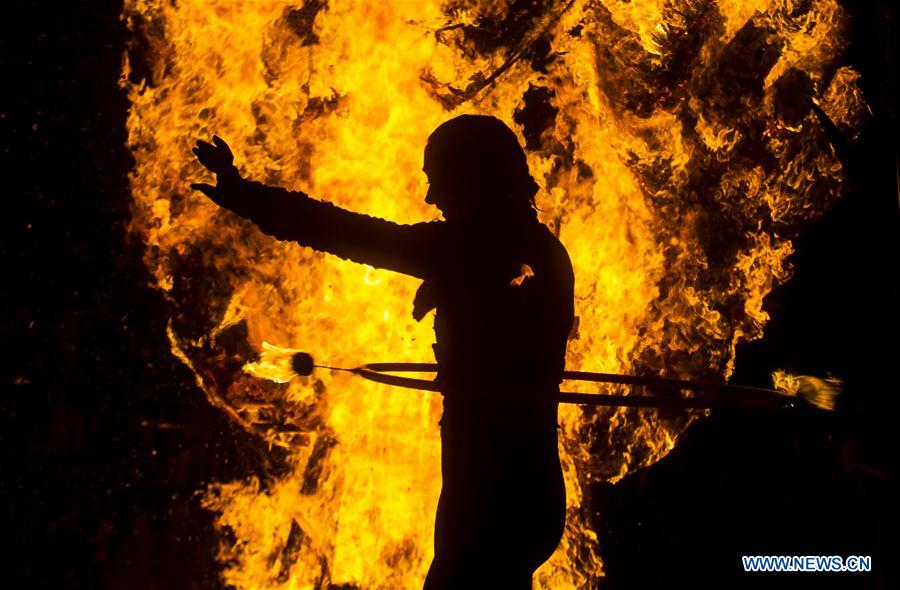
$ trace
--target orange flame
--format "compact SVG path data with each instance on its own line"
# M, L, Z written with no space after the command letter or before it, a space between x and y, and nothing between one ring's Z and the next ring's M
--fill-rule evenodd
M520 287L529 279L535 276L533 269L527 264L520 264L520 274L512 279L509 284L513 287Z
M174 353L191 367L210 401L288 456L287 474L270 480L221 482L206 491L206 505L230 534L219 547L224 580L239 588L320 588L339 583L367 589L420 587L430 559L432 522L439 488L438 396L398 391L335 374L285 381L285 356L298 347L339 366L390 359L430 362L431 326L411 320L414 280L275 241L186 188L204 174L190 156L192 139L218 134L230 141L244 176L328 199L344 207L408 223L436 216L419 198L425 191L421 160L426 137L440 122L462 112L494 114L520 133L542 193L537 197L542 220L558 233L575 263L578 324L567 353L570 368L712 379L730 376L736 343L761 336L766 320L763 297L788 277L792 238L844 191L841 168L803 97L815 100L850 136L865 112L855 71L833 68L845 42L844 16L836 1L550 1L523 12L506 2L265 2L126 0L125 16L136 46L123 67L132 105L127 127L134 156L132 229L146 242L146 263L171 304L170 337ZM535 588L594 588L603 571L590 521L589 483L617 479L666 455L693 416L621 409L600 411L563 407L561 448L569 501L567 530L557 553L536 574ZM542 122L528 122L536 107L549 114Z

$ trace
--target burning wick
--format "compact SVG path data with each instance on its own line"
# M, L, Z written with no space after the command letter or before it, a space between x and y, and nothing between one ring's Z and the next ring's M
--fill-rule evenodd
M313 359L311 355L305 352L296 352L291 358L291 366L295 373L300 376L307 376L311 375L315 367Z
M303 352L295 352L291 358L291 367L297 376L310 376L313 372L315 368L337 371L341 371L354 373L356 370L346 368L315 364L313 358L309 353Z
M772 374L775 388L787 395L796 396L806 401L817 408L831 411L835 409L838 397L842 391L843 381L834 377L821 378L807 375L795 375L779 370Z
M246 363L243 367L244 371L259 378L279 383L286 383L298 376L306 377L311 375L315 368L353 372L348 369L315 364L312 356L308 353L296 349L276 346L264 341L258 360Z

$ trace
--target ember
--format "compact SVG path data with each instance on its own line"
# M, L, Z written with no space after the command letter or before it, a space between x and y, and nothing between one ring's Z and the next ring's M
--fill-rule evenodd
M205 492L224 534L219 554L226 581L238 588L301 587L415 588L420 585L431 556L431 527L440 481L437 428L440 398L403 395L335 373L289 381L291 355L301 346L348 367L357 359L395 358L430 361L431 327L410 317L415 281L275 241L188 191L201 170L189 155L192 139L220 133L241 153L245 176L326 197L342 206L407 223L435 216L424 204L420 153L430 130L457 113L494 114L520 133L542 190L537 199L542 221L559 233L575 263L578 328L568 348L570 368L720 381L731 375L736 344L760 337L767 318L762 299L788 277L793 238L845 192L843 172L809 103L813 101L850 136L865 114L856 71L836 65L845 45L844 14L835 0L751 2L546 2L526 9L517 4L464 2L380 3L178 2L126 1L125 17L138 42L124 70L145 72L146 80L128 85L132 106L127 127L134 156L132 229L146 244L145 262L174 308L168 332L173 352L192 369L209 400L249 431L287 453L285 474L267 481L222 481ZM585 493L593 478L612 482L668 454L696 413L649 413L625 409L586 412L572 405L560 413L569 505L567 532L556 554L536 575L536 588L590 588L603 575ZM271 344L285 348L278 362L268 362ZM264 357L243 371L246 352Z

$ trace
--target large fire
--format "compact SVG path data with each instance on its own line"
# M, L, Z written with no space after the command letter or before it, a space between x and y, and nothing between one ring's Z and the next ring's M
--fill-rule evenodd
M535 1L390 2L127 0L124 17L135 38L124 73L133 105L127 125L136 165L132 178L134 230L146 243L146 262L171 304L169 335L174 353L190 366L209 401L268 443L278 469L262 480L222 482L205 491L205 504L217 514L223 578L238 588L419 588L431 557L432 522L439 490L439 395L397 390L326 372L285 382L276 363L245 364L275 347L309 350L328 364L352 366L369 360L431 361L432 325L411 319L415 280L273 240L187 188L204 175L189 151L194 139L219 134L230 142L245 177L304 191L346 207L405 223L430 219L437 213L423 203L422 151L428 134L441 122L463 112L494 114L519 133L542 191L538 196L541 220L559 234L575 265L577 330L569 344L568 368L715 380L730 376L736 343L761 336L767 317L761 303L772 288L788 279L792 239L845 191L841 167L809 105L813 100L850 136L865 113L856 72L838 65L845 43L845 16L835 0ZM536 573L535 588L594 588L604 573L590 522L589 483L616 480L665 456L695 414L566 406L561 410L561 446L569 500L567 533L553 558Z

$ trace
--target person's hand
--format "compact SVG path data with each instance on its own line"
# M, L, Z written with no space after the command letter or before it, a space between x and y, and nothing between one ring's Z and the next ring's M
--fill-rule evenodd
M233 167L234 156L226 142L219 137L214 135L212 139L212 144L202 140L196 140L196 146L192 150L201 164L211 171L217 174L228 173Z
M200 163L209 170L216 174L220 183L223 177L237 176L237 171L233 163L234 157L232 152L226 142L217 136L213 136L211 143L201 140L196 140L196 145L192 150ZM201 192L220 205L217 187L209 184L201 183L193 183L190 188Z

